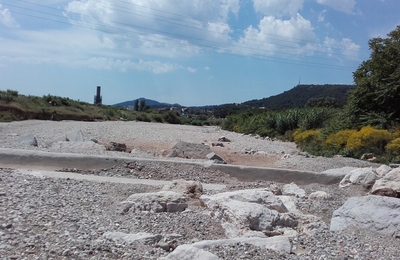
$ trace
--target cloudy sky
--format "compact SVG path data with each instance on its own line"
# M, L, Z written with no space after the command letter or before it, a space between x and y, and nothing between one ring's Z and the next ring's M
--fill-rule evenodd
M73 0L0 0L0 90L13 89L22 94L40 96L49 94L92 102L98 85L102 87L103 104L111 104L143 97L163 102L191 105L211 105L227 103L237 103L272 96L291 89L299 83L304 84L353 84L352 74L363 61L369 58L368 39L375 37L384 37L400 23L400 0Z

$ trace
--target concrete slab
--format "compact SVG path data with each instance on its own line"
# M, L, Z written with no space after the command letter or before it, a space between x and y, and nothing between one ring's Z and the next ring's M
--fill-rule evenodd
M210 161L196 162L180 160L160 159L137 158L129 157L110 157L102 156L67 153L55 153L31 150L15 149L0 148L0 167L4 167L26 169L51 170L61 170L65 168L92 169L98 169L109 168L115 165L119 165L125 162L138 161L173 163L178 163L194 165L220 170L241 181L256 181L260 180L269 181L273 181L283 183L289 183L294 182L299 185L303 185L313 183L317 183L326 185L337 184L342 180L345 175L337 174L322 173L292 170L287 169L258 167L231 165L215 164Z

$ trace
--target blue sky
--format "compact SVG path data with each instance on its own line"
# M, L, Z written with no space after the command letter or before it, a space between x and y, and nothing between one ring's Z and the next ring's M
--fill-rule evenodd
M138 0L0 0L0 90L13 89L22 94L40 96L50 94L92 103L98 85L102 87L103 104L112 104L144 97L162 102L177 103L185 106L236 103L272 96L291 89L299 83L306 84L353 84L352 74L363 60L369 59L368 40L374 37L384 37L400 23L400 1L394 0Z

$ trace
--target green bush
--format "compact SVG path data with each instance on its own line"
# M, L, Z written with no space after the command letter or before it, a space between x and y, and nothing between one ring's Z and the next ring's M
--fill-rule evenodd
M147 122L151 122L151 120L146 113L141 113L137 115L136 118L137 121Z
M299 109L291 109L293 110L289 110L276 114L275 118L276 122L276 130L279 134L283 135L286 131L290 130L294 130L298 128L299 123L302 116L301 110Z
M156 122L161 123L163 122L161 115L157 114L152 114L151 116L152 120Z
M315 108L311 109L308 109L304 110L302 118L299 126L302 130L306 130L322 128L324 124L327 120L329 118L329 114L327 109L321 108Z
M173 124L180 124L181 122L180 118L179 117L176 112L171 111L169 111L165 113L162 116L163 120L168 123Z
M15 120L14 116L10 113L5 111L4 112L0 112L0 122L11 122Z

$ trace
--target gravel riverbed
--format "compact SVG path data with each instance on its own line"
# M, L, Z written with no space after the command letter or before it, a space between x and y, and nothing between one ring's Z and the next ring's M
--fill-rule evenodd
M152 213L144 211L121 214L117 209L119 204L132 194L158 191L163 187L159 186L91 182L83 180L57 179L22 174L13 169L0 167L0 259L163 259L177 246L205 240L227 238L224 229L219 221L212 217L210 208L193 206L181 213ZM196 143L217 141L219 137L224 136L232 141L215 150L235 164L277 167L314 171L350 166L360 167L373 165L367 162L345 158L313 158L305 156L291 143L267 140L223 131L216 127L177 126L136 122L68 122L25 121L0 124L0 148L31 149L61 153L68 152L114 156L122 154L98 149L75 149L62 141L66 134L75 130L81 130L87 140L95 139L101 142L122 142L137 152L123 156L162 157L179 140ZM325 223L312 234L300 233L290 239L293 253L281 255L276 252L244 243L232 244L228 246L214 246L207 250L222 259L400 259L400 240L395 238L365 230L349 229L338 232L329 232L329 223L333 211L341 206L349 197L365 195L369 192L360 186L341 189L336 185L309 184L300 186L309 194L315 191L326 191L330 199L318 201L300 197L295 204L304 214L314 214ZM133 160L130 165L119 165L101 170L65 169L82 173L117 177L150 178L165 180L181 179L198 180L204 183L221 183L227 186L226 191L243 189L266 188L272 184L280 188L283 184L266 181L250 182L240 182L222 172L198 166L173 163L137 162ZM128 245L112 241L104 235L108 232L139 233L144 232L161 235L161 241L168 244L168 249L162 248L164 244L135 242ZM38 139L38 147L21 146L17 141L19 137L33 134ZM245 149L252 149L263 153L249 155L241 152ZM281 159L283 154L290 154L289 158ZM203 191L208 194L217 191Z

